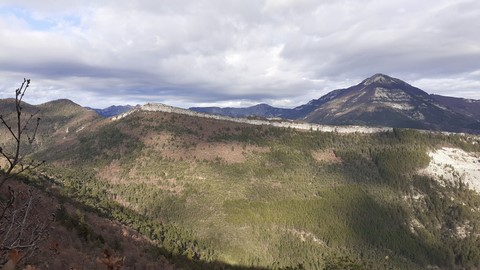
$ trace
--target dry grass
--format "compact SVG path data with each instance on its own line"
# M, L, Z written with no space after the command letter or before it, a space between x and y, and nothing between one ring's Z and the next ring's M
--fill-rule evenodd
M330 149L328 150L312 151L312 156L316 161L326 163L341 163L342 161L342 159L336 156L333 150Z

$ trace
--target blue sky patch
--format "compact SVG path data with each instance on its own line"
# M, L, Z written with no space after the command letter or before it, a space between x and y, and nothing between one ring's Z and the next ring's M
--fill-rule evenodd
M71 26L79 26L81 22L81 18L73 16L68 16L49 18L41 18L40 16L36 16L28 10L16 7L0 6L0 17L4 17L13 16L20 20L24 21L28 26L29 29L36 31L49 31L53 29L61 22L65 23Z

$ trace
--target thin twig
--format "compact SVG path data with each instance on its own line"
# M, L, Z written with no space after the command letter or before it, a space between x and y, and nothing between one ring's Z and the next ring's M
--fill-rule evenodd
M11 231L15 222L16 211L13 211L12 214L12 220L11 222L8 230L5 234L4 238L2 242L2 246L5 245L5 241L6 242Z
M4 118L3 115L0 115L0 121L2 122L2 126L3 124L9 131L16 141L18 142L19 140L17 137L17 136L10 126L8 124Z
M29 198L26 209L24 215L23 219L20 225L20 231L18 235L17 240L23 239L22 238L23 234L26 224L27 218L29 214L33 199L32 191L30 189L29 192ZM17 242L16 240L15 242Z
M9 186L8 185L9 194L9 198L7 202L2 211L2 214L0 216L0 221L2 220L6 212L13 204L15 200L15 193L13 189Z

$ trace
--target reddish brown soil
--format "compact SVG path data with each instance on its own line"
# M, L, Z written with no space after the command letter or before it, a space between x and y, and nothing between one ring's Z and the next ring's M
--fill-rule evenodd
M85 221L93 230L97 234L102 236L105 240L105 244L94 243L88 242L80 238L75 230L68 230L63 225L56 221L51 224L47 238L38 245L38 250L35 251L31 257L22 259L19 265L19 269L23 269L28 264L34 265L39 269L74 269L78 270L83 269L107 269L105 266L98 262L97 258L102 258L104 249L108 249L114 257L125 257L124 264L121 269L176 269L173 264L169 263L164 257L152 258L146 250L150 247L150 241L127 227L123 225L101 217L95 214L82 211L69 204L65 204L66 209L72 216L78 213L85 216ZM34 189L36 196L36 201L34 211L40 215L46 218L50 217L57 209L60 205L59 201L53 196L41 191ZM31 188L25 184L11 179L8 184L18 193ZM5 192L0 192L3 197Z

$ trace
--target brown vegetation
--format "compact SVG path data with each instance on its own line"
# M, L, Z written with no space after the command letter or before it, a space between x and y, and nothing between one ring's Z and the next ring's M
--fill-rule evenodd
M75 206L67 203L65 206L69 215L74 216L78 214L84 217L87 224L95 234L101 235L104 240L104 244L98 243L93 243L82 239L75 230L67 228L58 221L52 222L49 227L50 229L48 236L43 242L38 243L35 253L27 258L22 254L22 267L35 266L41 269L98 269L97 258L104 258L102 254L104 249L109 249L113 263L115 258L122 258L123 264L123 268L118 269L153 269L173 269L174 266L162 257L154 258L149 255L148 251L152 243L147 239L135 231L122 224L110 220L89 212L82 211ZM54 194L48 194L35 189L37 201L37 207L35 209L40 216L47 216L56 211L60 207L61 203ZM9 184L18 192L28 191L32 187L13 179ZM115 250L113 254L111 250Z
M315 160L319 162L334 163L341 163L342 161L342 159L336 155L332 149L328 149L330 150L322 150L312 151L312 156Z

